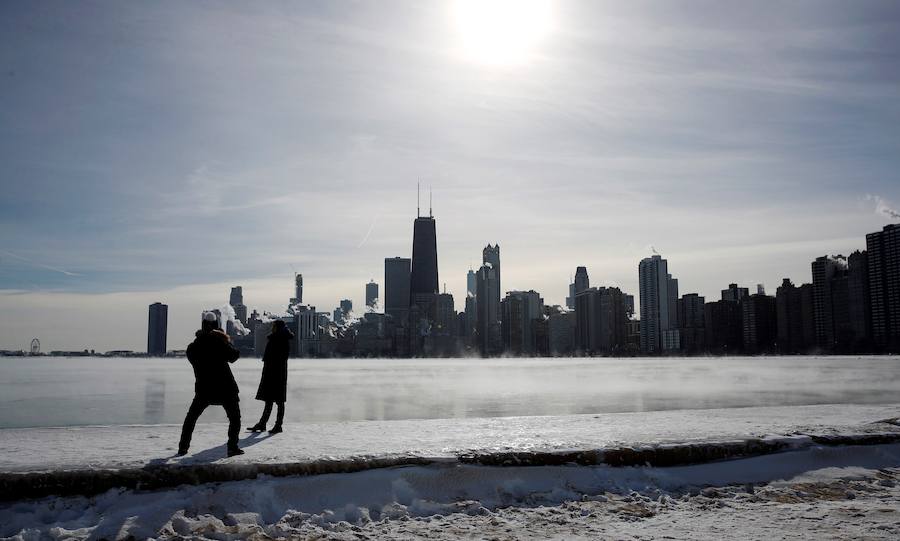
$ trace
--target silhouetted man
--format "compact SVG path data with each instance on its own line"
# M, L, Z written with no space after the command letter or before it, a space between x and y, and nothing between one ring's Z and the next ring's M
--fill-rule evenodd
M245 453L237 445L240 425L239 390L229 365L239 358L239 351L232 346L229 337L218 327L216 315L208 312L204 316L201 329L196 333L196 338L188 347L186 353L195 373L195 395L185 419L178 451L178 457L187 454L195 425L202 412L210 405L223 405L229 420L227 451L229 457Z

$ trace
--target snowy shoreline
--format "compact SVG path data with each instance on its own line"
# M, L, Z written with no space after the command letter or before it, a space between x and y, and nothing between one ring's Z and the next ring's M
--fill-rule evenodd
M757 457L665 468L592 466L496 467L464 464L396 467L352 473L276 478L265 476L252 480L187 486L157 491L113 489L95 497L53 497L0 505L0 538L20 540L41 539L356 539L555 538L650 538L668 536L678 538L895 538L900 529L900 444L824 447L820 445Z
M226 459L223 446L224 424L198 425L192 455L173 457L178 425L0 429L0 539L230 539L315 538L344 539L567 538L770 538L847 537L892 538L900 533L900 404L880 406L840 405L715 409L593 415L291 424L278 436L245 433L241 442L248 454Z
M243 457L224 458L223 425L213 424L198 426L193 455L173 457L179 427L173 425L0 430L0 500L10 501L56 495L94 495L116 488L154 490L216 482L251 480L261 476L280 477L349 473L388 468L473 465L510 467L587 466L638 466L667 467L697 464L827 446L885 445L900 442L900 427L896 422L899 406L822 405L818 406L689 410L619 414L479 419L422 420L288 425L284 435L247 434L240 444L249 451Z

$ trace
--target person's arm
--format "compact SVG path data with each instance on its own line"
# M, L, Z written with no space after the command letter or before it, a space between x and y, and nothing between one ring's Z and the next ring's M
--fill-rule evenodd
M234 347L231 343L227 343L226 346L229 350L227 358L229 363L233 363L240 357L240 353L238 349Z
M220 347L222 356L230 363L234 363L240 356L240 352L231 344L230 337L222 331L213 331L218 334L221 339L221 343Z
M195 356L196 350L195 343L193 341L187 348L185 353L188 360L193 366L196 361L196 354Z

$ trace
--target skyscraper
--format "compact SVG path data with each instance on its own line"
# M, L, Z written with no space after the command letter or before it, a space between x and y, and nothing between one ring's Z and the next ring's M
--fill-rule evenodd
M876 346L881 350L895 353L900 351L900 224L892 224L884 227L882 231L871 233L866 236L872 324L872 336Z
M639 265L639 280L641 316L641 349L646 353L656 353L663 350L665 345L664 334L670 331L677 333L677 311L675 303L677 299L677 280L673 279L667 270L667 261L658 255L654 255L641 261ZM667 341L671 344L675 344L677 337L672 337Z
M705 331L707 348L710 352L724 354L734 354L740 352L743 346L743 333L741 303L737 301L722 300L706 303L704 307L705 317Z
M590 285L589 277L585 266L577 266L574 280L575 288L575 293L576 295L588 289Z
M231 288L229 303L235 312L235 316L242 324L247 325L247 307L243 304L242 286L236 286Z
M303 303L303 278L302 274L297 273L295 276L295 297L291 299L291 304L294 305Z
M586 290L590 287L589 277L585 266L577 266L575 276L573 281L569 286L569 295L566 300L567 307L573 310L576 309L576 296Z
M678 315L678 326L682 351L692 353L702 350L705 346L705 297L693 293L683 295L676 303Z
M167 316L168 306L159 302L149 305L148 336L147 354L151 356L165 356L167 348Z
M366 306L370 308L374 308L377 301L379 297L379 288L378 284L373 281L375 280L370 280L370 282L366 284L365 291L365 298Z
M577 294L576 299L575 319L576 325L576 346L578 350L588 354L599 353L611 353L622 350L627 346L627 328L628 318L625 303L625 296L619 288L602 288L589 288Z
M532 291L509 291L501 303L501 331L503 344L507 351L519 355L532 355L536 353L536 345L534 327L536 321L543 318L543 300L537 292Z
M315 357L319 352L319 328L318 315L314 306L299 305L297 315L297 333L295 338L297 346L292 352L292 355L298 357Z
M721 291L721 300L733 302L741 302L742 299L749 296L749 289L738 287L737 284L731 283L727 289Z
M393 257L385 259L384 284L385 282L384 307L385 313L393 318L395 324L406 324L411 302L410 297L410 258Z
M424 314L428 314L435 297L439 291L435 220L433 216L423 217L419 216L414 222L413 249L412 253L410 283L410 303L418 305Z
M770 352L775 349L777 337L776 310L776 298L761 293L757 293L746 298L741 302L743 331L743 343L745 351L751 353L761 353Z
M243 304L242 286L236 286L231 288L229 304L233 306L239 304Z
M848 309L853 338L852 350L857 352L870 350L872 333L871 300L867 251L856 251L848 257Z
M848 293L849 293L847 262L843 256L821 256L811 263L813 293L814 325L816 345L829 351L845 346L850 334Z
M467 295L472 296L476 295L477 286L476 285L476 274L474 270L470 269L467 274Z
M482 355L491 355L500 353L502 348L498 272L492 266L488 264L481 266L476 276L477 290L475 307L477 312L476 321L477 344Z
M464 310L465 322L465 331L462 335L469 340L471 344L471 338L476 337L477 319L477 306L475 294L466 296Z
M458 326L453 296L448 293L441 293L436 296L435 319L432 329L432 333L438 335L454 336L457 334Z
M776 292L776 308L777 340L778 350L783 353L803 353L809 350L815 343L815 336L813 318L813 303L812 284L807 284L797 287L786 277Z
M489 243L483 250L483 264L489 264L495 271L497 283L497 299L498 303L502 295L501 273L500 258L500 251L499 244L492 246Z
M570 355L575 349L575 341L576 313L571 311L560 311L557 306L557 310L551 312L549 317L548 326L548 353L553 356L564 355Z

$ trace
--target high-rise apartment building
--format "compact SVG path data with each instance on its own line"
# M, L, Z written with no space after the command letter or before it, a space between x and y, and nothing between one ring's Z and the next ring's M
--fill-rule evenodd
M778 350L782 353L804 353L810 350L815 344L815 339L812 284L804 284L798 287L793 284L790 279L786 278L776 292L776 303L777 341Z
M749 296L749 288L742 288L737 286L737 284L731 283L727 289L721 291L721 300L733 302L741 302L744 298Z
M550 313L548 324L548 353L553 356L571 355L575 350L576 313L572 311L555 310Z
M777 337L776 310L776 298L761 293L757 293L743 299L741 303L743 332L743 342L744 350L749 353L766 353L774 351Z
M148 339L147 352L149 356L165 356L167 349L167 320L168 306L159 302L149 305L148 332Z
M741 352L743 345L743 333L741 303L736 301L722 300L706 303L704 307L705 315L705 329L707 348L710 352L720 354L735 354Z
M666 344L672 344L676 342L675 338L663 339L666 332L671 337L673 333L677 333L677 312L676 301L678 297L678 282L667 272L667 261L658 255L654 255L641 261L639 265L639 280L641 316L641 349L646 353L658 353L665 349Z
M816 345L827 351L845 351L853 340L853 331L850 323L849 294L849 277L847 261L843 256L822 256L812 262L813 315Z
M683 295L676 303L678 315L678 327L682 352L695 353L704 349L706 345L705 330L705 297L693 293Z
M857 250L848 257L848 311L850 328L852 335L851 351L871 351L872 327L870 283L867 252Z
M892 224L884 227L882 231L871 233L866 236L872 327L872 337L876 347L880 350L895 353L900 352L900 224Z
M576 295L575 322L576 348L580 351L587 354L601 353L605 354L614 353L625 349L627 345L627 330L628 318L624 294L617 288L589 288Z

